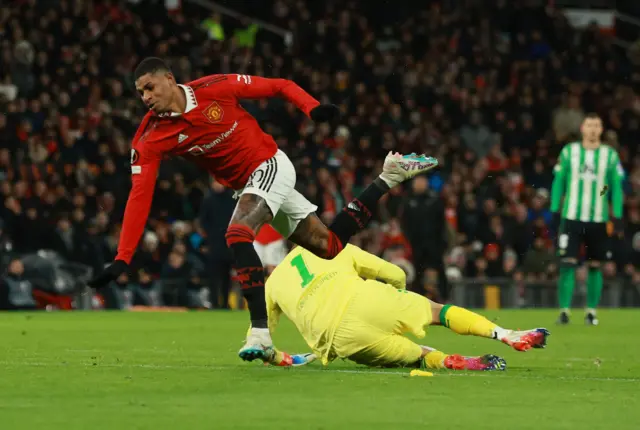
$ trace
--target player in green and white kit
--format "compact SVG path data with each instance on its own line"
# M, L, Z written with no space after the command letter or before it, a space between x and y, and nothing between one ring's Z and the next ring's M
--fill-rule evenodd
M569 314L575 281L575 271L579 261L581 243L585 243L587 264L588 263L586 324L597 325L596 308L600 300L603 282L601 263L611 257L610 243L611 225L616 234L622 234L623 191L622 184L624 174L617 152L608 145L601 144L600 138L603 128L601 119L595 114L588 114L581 125L582 142L569 143L562 150L555 168L555 176L552 187L551 206L558 234L557 243L557 252L560 259L560 272L558 282L558 294L561 313L557 322L566 325L569 321ZM611 206L612 218L610 219L609 195L611 195ZM564 202L561 208L561 201L564 194Z

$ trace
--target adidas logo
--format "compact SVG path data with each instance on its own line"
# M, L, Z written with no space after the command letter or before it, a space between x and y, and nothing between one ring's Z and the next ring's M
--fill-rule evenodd
M179 134L178 139L178 143L182 143L184 141L188 138L188 136L184 134Z

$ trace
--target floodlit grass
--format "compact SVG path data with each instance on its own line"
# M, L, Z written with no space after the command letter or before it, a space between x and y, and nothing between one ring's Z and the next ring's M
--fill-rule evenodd
M341 360L324 369L318 362L300 369L281 369L240 361L236 354L242 343L248 322L247 312L135 313L86 312L64 313L0 313L0 430L29 429L290 429L407 429L411 428L474 429L640 429L640 337L636 331L640 325L640 310L605 310L600 312L601 326L584 327L581 313L575 311L573 324L565 327L555 327L555 310L486 312L505 327L518 328L548 327L552 332L547 349L518 353L495 341L459 336L441 327L431 328L423 343L451 353L472 354L494 353L506 357L509 370L499 373L437 372L433 378L409 377L408 369L370 370ZM306 352L306 346L291 324L283 323L275 335L277 345L290 352Z

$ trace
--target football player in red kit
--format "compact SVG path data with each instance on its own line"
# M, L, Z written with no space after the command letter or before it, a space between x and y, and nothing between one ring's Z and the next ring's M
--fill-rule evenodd
M388 154L381 175L342 211L338 214L330 227L325 226L314 213L317 207L295 190L296 172L286 154L279 150L273 138L262 131L256 120L239 104L239 99L253 99L279 96L294 104L314 121L333 121L340 113L336 106L321 104L292 81L233 74L207 76L184 85L178 84L167 65L159 58L144 59L137 67L134 74L136 88L148 110L133 139L131 155L132 186L125 211L117 255L114 262L92 280L90 285L99 288L126 272L144 229L151 205L159 166L164 156L181 156L206 170L222 184L235 190L239 198L226 233L227 243L232 253L239 282L250 311L251 327L239 355L244 360L262 359L269 362L275 353L268 328L264 286L264 268L253 245L256 233L264 223L270 223L280 234L323 258L330 259L337 255L352 236L367 223L377 200L392 187L437 165L437 161L430 157L412 155Z

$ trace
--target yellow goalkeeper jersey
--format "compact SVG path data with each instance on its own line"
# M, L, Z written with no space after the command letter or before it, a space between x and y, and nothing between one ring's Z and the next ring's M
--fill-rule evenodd
M335 330L352 297L364 284L363 279L377 279L400 289L405 289L406 275L402 269L353 245L347 245L343 251L332 260L326 260L318 257L301 247L295 247L277 267L266 282L266 298L270 330L275 330L282 312L294 323L310 347L327 363L327 356L331 346Z

